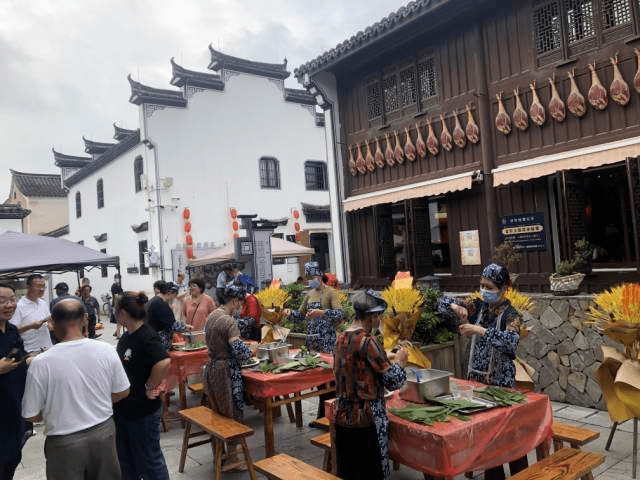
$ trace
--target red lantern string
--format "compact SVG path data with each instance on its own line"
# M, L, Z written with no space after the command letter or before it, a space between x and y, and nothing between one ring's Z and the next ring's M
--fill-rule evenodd
M234 221L232 224L232 228L234 231L234 232L238 231L239 227L239 225L237 221Z
M186 207L183 211L183 217L185 220L190 218L190 210L187 208Z
M296 219L298 219L300 215L298 210L294 210L293 213L293 217Z
M294 223L294 229L297 231L295 232L300 232L301 228L300 224L297 222Z

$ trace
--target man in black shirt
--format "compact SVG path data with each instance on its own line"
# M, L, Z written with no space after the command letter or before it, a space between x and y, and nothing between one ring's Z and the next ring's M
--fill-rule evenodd
M178 329L176 324L175 317L169 303L169 285L165 282L161 280L154 283L154 289L158 293L146 304L147 318L147 322L150 327L157 332L161 339L162 343L166 350L171 349L172 337L174 329Z
M119 297L123 294L123 290L121 286L121 278L119 274L114 275L114 282L111 287L111 297L112 295L111 306L112 304L110 323L116 323L116 330L113 335L120 339L122 325L117 321L115 313L115 307L118 303Z
M21 403L24 391L26 376L26 355L21 338L16 327L9 322L16 309L16 296L13 287L6 285L0 285L0 412L2 412L2 421L0 421L0 480L11 480L17 467L21 460L21 452L25 427L22 417Z
M93 339L98 338L100 334L96 335L96 324L99 320L100 310L98 301L91 294L92 287L89 285L85 285L81 287L81 298L88 315L88 328L89 338Z

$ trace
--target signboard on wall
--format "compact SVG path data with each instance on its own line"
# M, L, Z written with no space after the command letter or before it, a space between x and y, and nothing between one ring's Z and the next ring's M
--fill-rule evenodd
M501 217L499 223L499 242L509 241L514 245L516 249L530 251L542 251L547 250L546 234L544 223L544 213L539 212L533 213L526 213Z
M459 231L461 258L461 265L481 265L480 245L479 236L479 230L470 230L468 231Z
M266 282L270 282L272 279L272 263L271 238L273 231L272 229L255 229L253 232L254 237L253 241L254 261L254 268L255 280L261 289Z

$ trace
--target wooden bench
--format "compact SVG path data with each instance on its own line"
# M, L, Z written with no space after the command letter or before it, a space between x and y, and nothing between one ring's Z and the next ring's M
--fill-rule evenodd
M330 422L328 418L326 417L321 417L323 418L316 419L309 423L311 424L309 425L319 428L323 429L327 431L330 429Z
M209 407L200 406L182 410L178 412L185 422L185 428L178 472L183 473L188 448L190 448L212 442L212 447L214 451L215 475L215 480L221 480L224 443L236 439L241 446L244 456L244 461L225 466L225 470L246 464L252 480L256 479L250 452L246 443L246 437L253 435L253 429L234 420L220 415L214 412ZM189 443L190 438L203 435L210 435L209 439ZM191 433L192 424L200 427L203 431Z
M333 468L332 465L333 451L331 439L331 432L327 432L315 437L310 440L311 444L318 447L324 449L323 469L324 471L332 473Z
M564 448L555 452L549 456L511 477L510 480L575 480L579 479L588 480L593 480L592 470L603 463L605 459L604 455L596 453L586 452L571 448Z
M569 443L572 448L577 449L586 444L596 439L600 436L599 432L594 431L554 421L552 426L553 434L554 450L557 451L563 448L565 442Z
M278 454L258 461L254 465L256 470L264 475L271 480L339 480L339 478L330 473L328 473L293 457L285 454Z

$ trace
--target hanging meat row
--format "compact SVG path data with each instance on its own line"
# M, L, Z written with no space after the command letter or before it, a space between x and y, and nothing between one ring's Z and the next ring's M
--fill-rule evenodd
M402 145L399 132L385 133L384 137L385 147L384 153L381 146L381 138L377 137L372 141L363 142L348 147L348 164L350 172L354 176L360 173L372 172L387 165L391 166L404 163L405 159L413 163L417 158L424 159L429 155L436 156L440 153L440 147L449 152L453 150L454 144L463 150L468 142L476 145L480 139L480 133L479 128L474 119L471 107L466 105L467 125L463 130L457 110L453 113L454 125L453 133L450 132L444 114L440 114L441 131L439 139L435 133L431 120L427 118L427 137L425 142L422 133L423 128L419 123L415 123L416 138L414 144L408 127L404 127L404 145ZM354 147L357 153L354 159ZM375 150L371 150L373 143Z
M537 94L536 84L535 80L530 82L529 86L532 93L532 101L528 113L523 106L518 88L514 89L515 108L511 116L507 113L502 97L502 92L497 94L498 112L495 119L496 130L504 135L508 135L511 131L512 119L514 125L518 130L525 131L529 125L529 119L538 126L544 125L546 118L546 111ZM613 70L613 79L608 91L602 84L597 74L595 62L588 65L591 75L591 84L587 96L588 103L596 110L604 110L608 106L609 94L615 103L621 106L626 106L630 100L630 89L623 77L619 67L618 53L610 59ZM550 116L557 122L563 122L566 117L566 108L577 118L584 116L587 110L585 100L576 83L575 69L566 73L570 82L570 92L565 103L560 96L556 87L555 74L548 79L551 90L551 98L548 105ZM637 47L634 51L637 62L637 71L634 78L633 85L636 91L640 94L640 51Z

